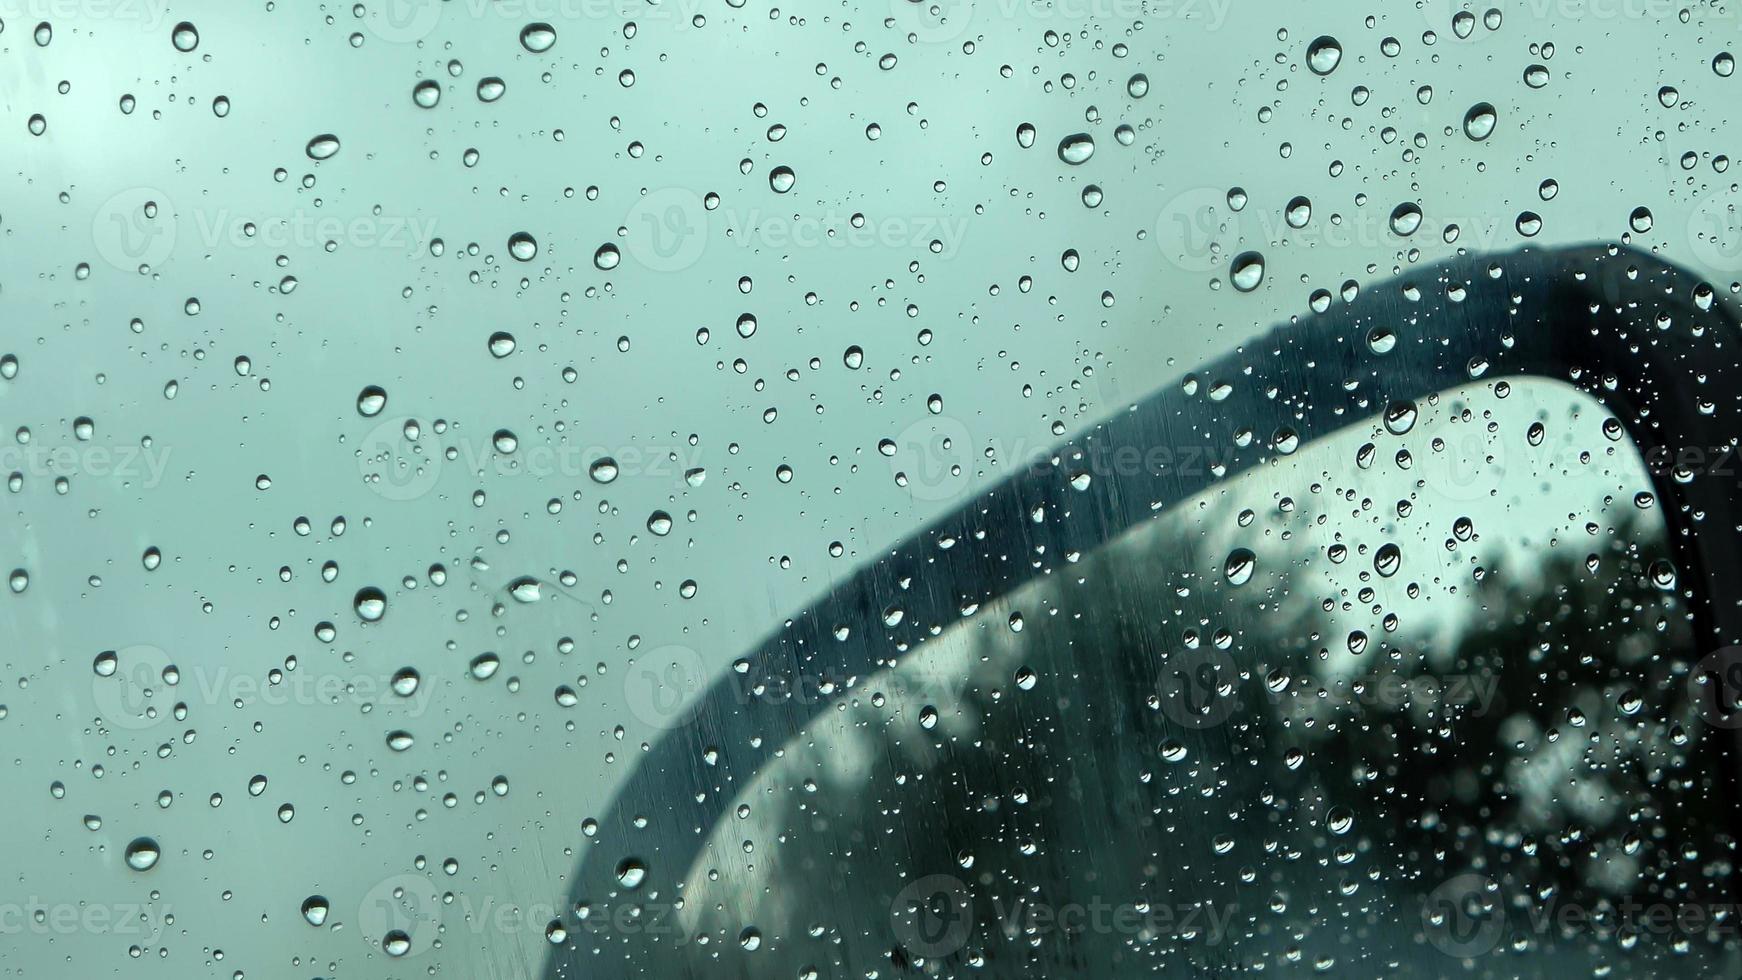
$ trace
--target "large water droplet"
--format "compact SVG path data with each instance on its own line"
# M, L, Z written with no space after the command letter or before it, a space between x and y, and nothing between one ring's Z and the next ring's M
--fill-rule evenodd
M1307 63L1310 70L1319 76L1327 76L1338 66L1343 52L1339 42L1331 36L1325 35L1317 38L1310 43L1307 50Z
M1419 229L1423 219L1421 208L1413 202L1405 202L1397 206L1393 211L1390 217L1390 228L1396 235L1407 237Z
M197 30L191 22L183 21L176 24L172 30L171 40L175 49L184 53L193 51L198 45L200 38Z
M1070 165L1081 165L1092 157L1095 147L1092 137L1087 133L1078 133L1065 137L1060 143L1057 150L1060 160Z
M1229 583L1236 586L1242 585L1251 579L1256 567L1256 556L1252 550L1244 548L1236 548L1227 555L1224 568L1224 575Z
M527 51L534 53L542 53L549 50L556 41L556 33L550 24L539 22L526 25L520 32L520 42Z
M1470 107L1464 118L1463 127L1467 137L1474 141L1484 141L1492 134L1497 122L1497 111L1491 103L1483 102Z
M360 414L366 417L372 417L378 415L384 408L387 402L387 394L383 388L371 384L362 389L357 400L357 408Z
M126 846L124 856L127 865L134 870L143 872L151 869L158 863L161 853L158 843L150 837L140 837L135 839Z
M511 256L518 261L529 261L537 255L538 249L538 244L535 238L529 233L523 231L512 234L508 241L508 248Z
M1257 251L1244 251L1235 256L1230 266L1230 279L1235 288L1242 292L1249 292L1257 288L1262 281L1265 269L1263 256Z
M354 608L358 617L367 622L377 622L385 615L386 601L384 593L378 588L372 587L365 587L357 591L354 597Z
M329 159L335 155L340 150L340 140L333 134L322 134L311 139L307 144L305 150L308 157L318 161Z

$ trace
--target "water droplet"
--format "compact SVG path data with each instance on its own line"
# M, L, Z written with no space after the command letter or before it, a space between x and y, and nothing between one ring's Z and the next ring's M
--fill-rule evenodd
M388 955L395 958L405 956L410 950L412 945L410 936L404 930L392 930L385 934L382 943L383 950Z
M1484 141L1492 134L1497 122L1497 111L1491 103L1481 102L1473 106L1467 111L1463 121L1465 135L1473 141Z
M439 103L441 96L441 87L439 83L433 80L424 80L416 85L413 90L413 101L417 106L427 109L435 107Z
M1407 237L1419 229L1423 219L1421 208L1413 202L1405 202L1395 207L1390 217L1390 226L1392 231L1399 236Z
M200 39L197 30L193 24L185 20L176 24L172 31L172 43L175 49L184 53L193 51L198 45Z
M387 394L383 388L371 384L362 389L357 399L357 408L360 414L366 417L373 417L377 415L385 408L387 401Z
M645 880L647 873L647 866L638 858L625 858L617 864L616 875L619 884L626 889L633 890L640 887Z
M549 23L535 22L522 28L520 35L520 42L525 49L532 53L542 53L548 51L556 41L556 33Z
M504 81L500 77L491 76L481 79L478 83L476 89L477 98L483 103L492 103L498 100L505 94L506 86Z
M774 192L783 194L789 192L794 186L796 182L796 175L792 168L783 165L775 167L770 171L769 178L770 187Z
M488 350L494 357L499 358L507 357L516 349L516 340L510 333L503 331L497 331L491 335L488 341Z
M603 271L608 271L614 269L619 265L621 256L618 247L612 243L605 243L598 248L594 256L594 263L597 268Z
M1142 73L1138 73L1131 76L1127 84L1128 94L1133 98L1143 98L1149 90L1149 81L1146 75Z
M606 456L593 462L589 468L589 475L598 484L608 484L614 481L619 475L619 468L614 459Z
M310 139L305 148L308 157L318 161L330 159L340 150L340 140L333 134L323 134Z
M409 732L402 730L396 730L386 736L386 745L394 752L404 752L411 748L414 743L414 738Z
M1286 223L1292 228L1298 229L1304 227L1311 219L1311 202L1306 196L1296 196L1289 201L1284 210Z
M511 596L517 601L523 603L532 603L540 601L541 597L540 587L541 583L538 579L528 576L523 576L510 583L508 588Z
M411 697L419 687L421 680L419 672L412 667L404 667L395 673L390 681L392 692L401 697Z
M1377 549L1373 561L1374 568L1383 577L1390 577L1396 574L1401 564L1401 553L1398 545L1389 542L1382 545Z
M1317 75L1326 76L1333 72L1340 62L1343 52L1339 42L1331 36L1323 35L1310 42L1307 51L1307 63L1310 70Z
M1412 429L1418 417L1418 407L1411 401L1401 400L1390 403L1384 414L1384 425L1387 431L1394 435L1404 435Z
M1059 144L1057 152L1060 160L1069 165L1081 165L1092 157L1095 147L1092 137L1087 133L1077 133L1065 137Z
M538 243L532 235L524 231L515 233L508 239L508 248L511 256L518 261L529 261L537 255L538 249Z
M1230 266L1230 279L1235 289L1244 292L1249 292L1257 288L1262 281L1265 269L1263 256L1257 251L1244 251L1235 256Z
M377 622L385 615L386 601L384 593L380 589L373 587L365 587L357 591L354 597L354 609L359 618L366 622Z
M1227 555L1224 568L1224 575L1229 583L1236 586L1243 585L1251 579L1256 567L1256 556L1252 550L1244 548L1236 548Z
M1347 834L1352 830L1354 822L1354 815L1349 808L1339 805L1331 808L1327 814L1326 821L1326 826L1333 834L1341 836Z
M672 529L673 523L671 516L666 511L654 511L647 520L647 529L657 536L664 536L669 534Z
M1642 234L1650 231L1653 225L1653 214L1647 207L1641 206L1635 208L1631 213L1629 219L1629 225L1634 232Z
M158 843L150 837L140 837L135 839L126 846L124 856L127 865L135 871L148 871L158 863L161 853Z
M312 926L318 927L324 924L330 911L330 903L324 896L313 895L305 899L301 906L301 912L305 920Z

